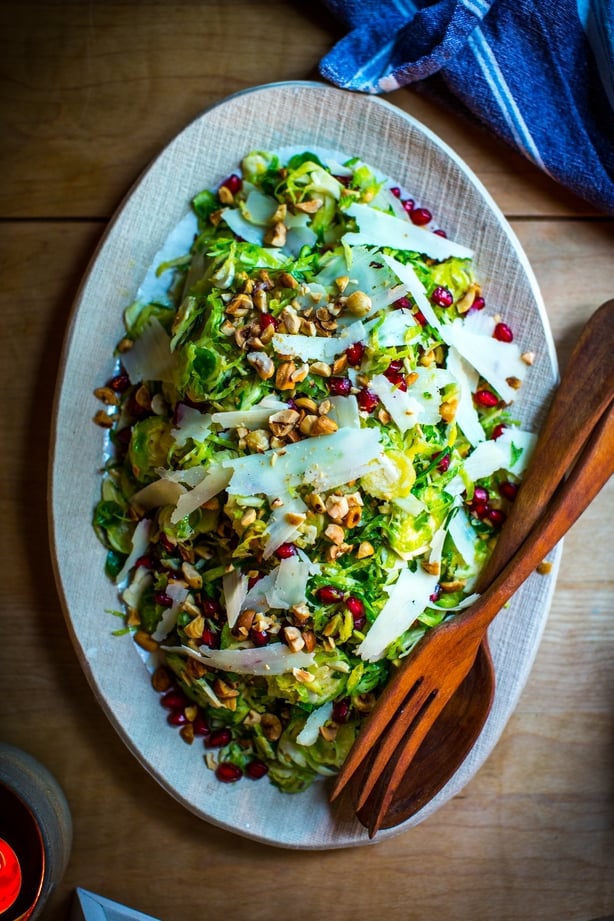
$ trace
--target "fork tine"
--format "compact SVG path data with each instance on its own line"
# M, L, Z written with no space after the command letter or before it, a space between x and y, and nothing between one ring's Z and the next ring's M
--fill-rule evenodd
M411 723L405 727L394 750L387 758L383 769L375 783L369 782L369 795L359 796L354 808L357 813L367 805L367 826L370 839L377 834L408 768L430 729L434 721L444 708L452 694L433 689ZM372 766L368 765L367 778L371 781ZM429 719L423 719L428 711ZM374 757L375 762L382 749Z
M336 778L329 798L331 802L339 796L356 772L368 757L370 752L376 748L380 738L388 728L388 721L379 719L379 713L382 708L381 704L377 704L362 728ZM417 689L422 679L415 680L407 690L407 682L399 682L396 675L387 687L388 694L386 702L392 716Z
M370 760L369 769L365 775L366 779L355 804L355 810L359 810L365 803L374 787L390 762L399 745L408 733L418 726L424 713L430 706L438 690L421 678L413 685L402 704L395 714L393 720L388 724L387 731L383 733L375 749L374 757Z

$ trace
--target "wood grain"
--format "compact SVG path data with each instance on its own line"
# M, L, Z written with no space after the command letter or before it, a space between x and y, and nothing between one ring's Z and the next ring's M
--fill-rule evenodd
M398 839L347 852L297 853L262 847L206 825L168 797L130 755L98 709L77 662L64 625L48 559L45 510L49 417L59 350L76 288L110 214L141 170L175 132L212 102L239 88L279 79L313 77L320 56L342 32L317 6L261 0L193 3L5 0L0 6L0 264L2 271L2 423L3 473L0 483L2 586L0 661L0 735L38 757L53 771L67 793L75 824L74 849L66 876L43 916L43 921L64 921L73 888L81 885L167 921L195 921L206 914L232 921L279 921L300 914L343 921L371 915L401 921L519 921L584 921L614 914L614 715L614 588L611 565L614 503L613 484L567 536L553 606L529 682L494 753L468 787L427 822ZM498 143L407 89L391 98L435 130L467 160L510 218L540 282L561 360L569 354L575 334L592 310L614 292L614 222L600 218Z

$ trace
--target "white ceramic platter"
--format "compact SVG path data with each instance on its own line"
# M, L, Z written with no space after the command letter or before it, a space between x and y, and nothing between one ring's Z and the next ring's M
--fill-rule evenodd
M79 292L66 339L57 394L51 478L51 535L59 589L76 652L99 703L133 754L171 795L204 820L255 840L288 848L323 849L366 844L370 839L345 802L329 807L327 783L319 782L300 795L283 794L266 781L222 785L203 764L203 746L183 744L176 730L166 724L147 672L130 636L112 636L118 622L106 612L119 607L115 586L104 575L105 551L92 530L92 512L99 495L105 435L91 420L100 405L92 392L113 373L113 350L122 333L122 311L133 300L149 268L171 232L189 212L191 197L203 188L216 188L250 149L323 148L357 156L391 178L432 211L436 224L476 252L476 270L490 309L499 311L513 328L518 342L538 356L515 406L523 427L536 428L557 379L555 354L538 288L527 260L509 226L484 188L459 157L422 125L381 98L355 94L312 82L291 82L258 87L233 96L204 113L177 136L143 174L120 207L96 253ZM489 634L497 676L496 700L480 739L448 785L412 819L377 836L378 842L418 824L463 788L491 752L517 702L533 661L549 608L558 558L555 552L552 577L532 576Z

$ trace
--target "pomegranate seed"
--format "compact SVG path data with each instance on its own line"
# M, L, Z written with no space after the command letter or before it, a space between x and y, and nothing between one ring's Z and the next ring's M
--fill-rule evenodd
M172 599L169 595L162 591L154 592L154 599L155 603L163 607L168 608L172 607L173 603Z
M215 771L215 775L218 781L225 783L233 783L239 781L243 775L241 768L231 762L221 762L217 767Z
M413 208L410 213L410 218L413 223L418 226L423 226L429 223L432 219L432 213L427 209L422 207L420 208Z
M250 778L255 780L260 779L268 773L268 765L264 762L258 759L254 759L246 765L245 773Z
M471 511L476 517L480 519L484 519L487 515L489 511L489 506L485 503L476 502L471 505Z
M450 458L449 454L438 455L439 459L437 464L437 468L441 473L445 473L449 469L450 463Z
M260 648L268 644L269 640L269 634L265 631L260 631L253 629L249 633L249 637L254 646Z
M121 448L127 449L130 443L131 437L131 430L128 425L115 433L114 438L115 443Z
M389 365L384 374L385 377L400 390L404 392L407 390L407 382L405 376L402 371L403 365L402 360L394 360Z
M242 187L242 179L238 175L233 173L224 180L221 185L228 189L232 194L236 194Z
M501 496L509 501L514 501L517 495L518 489L518 484L514 483L510 481L505 481L500 483L498 489Z
M394 197L399 198L401 197L401 189L398 187L393 187L389 189L391 193Z
M182 693L182 692L176 689L172 689L165 693L160 700L162 706L167 709L172 710L183 709L188 703L187 698Z
M427 325L427 321L425 315L419 310L415 310L414 317L419 324L419 325L423 327Z
M357 399L359 409L368 413L372 413L375 409L379 402L378 396L372 391L367 388L363 388L358 392Z
M175 552L176 548L175 544L172 543L166 534L162 532L159 539L161 543L164 548L169 554L173 554Z
M187 718L182 710L172 710L167 717L167 722L171 725L176 726L180 726L184 725L188 722Z
M112 378L109 382L109 386L116 392L123 392L127 389L130 384L130 379L126 373L120 373Z
M218 649L220 645L220 637L215 631L208 627L205 627L201 635L201 643L213 649Z
M318 588L316 594L319 601L323 604L330 604L340 602L343 598L343 592L338 588L332 585L329 585Z
M407 390L407 382L405 376L400 372L389 371L384 372L385 376L392 384L396 386L399 391L406 392Z
M349 378L335 376L328 378L327 383L329 394L337 396L348 396L351 391L351 382Z
M135 567L140 567L150 569L153 567L153 562L151 557L147 555L143 555L136 560Z
M442 593L441 587L438 582L434 590L429 597L429 600L434 603L438 601Z
M342 723L346 722L350 711L350 703L348 699L343 699L334 702L332 713L332 720L337 723Z
M287 559L295 555L296 555L297 551L295 545L291 543L282 543L275 551L275 555L280 559Z
M205 736L210 734L210 729L206 720L204 716L199 713L194 720L193 723L194 734L198 736Z
M350 364L353 365L359 365L364 354L365 348L363 344L359 342L353 344L346 349L346 355Z
M495 508L491 508L487 510L486 516L489 521L495 526L499 527L505 522L506 518L506 514L503 510Z
M430 296L432 303L443 308L447 308L452 306L454 298L450 290L443 286L437 286L433 291Z
M227 727L223 727L212 731L204 738L204 746L207 748L223 747L227 745L231 742L232 738L231 730Z
M271 313L263 313L260 317L260 323L261 331L272 325L276 329L278 325L278 321Z
M402 296L393 302L393 308L398 309L412 309L412 304L410 300L406 296Z
M402 201L403 208L407 213L411 215L415 204L414 200L410 199L407 199Z
M496 324L493 335L495 339L500 341L509 343L513 341L514 337L511 329L507 324L500 322Z
M364 616L364 605L362 601L355 596L351 595L345 600L345 604L348 610L356 617L360 617Z
M362 601L355 596L350 596L345 600L345 605L352 615L355 628L359 630L365 625L366 621L365 609Z
M491 408L497 406L499 402L498 398L492 391L485 389L477 391L474 395L475 402L479 405L486 408Z
M493 429L490 437L494 440L498 439L502 435L505 430L506 426L502 423L498 423Z
M485 305L485 299L480 295L476 295L473 301L470 310L480 310L484 309Z
M442 229L436 229L433 233L443 238L447 238L447 233Z
M210 599L204 599L201 604L202 611L204 616L214 618L221 613L221 608L220 604L216 600Z
M473 503L481 503L486 504L489 499L489 494L487 489L477 485L474 489L473 498Z

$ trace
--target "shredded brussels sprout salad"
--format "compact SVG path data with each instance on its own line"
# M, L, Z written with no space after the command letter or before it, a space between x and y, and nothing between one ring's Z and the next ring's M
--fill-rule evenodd
M125 310L125 334L116 348L117 374L95 393L107 404L95 420L108 429L109 449L93 524L107 551L107 572L118 587L125 627L150 654L153 685L186 742L204 744L204 760L223 782L265 776L284 792L298 792L339 768L391 671L426 632L473 601L472 589L512 501L535 438L513 421L511 406L531 361L474 277L473 252L437 229L430 212L361 160L310 152L286 155L252 151L216 191L204 190L193 199L193 226L188 247L155 267L155 297L140 297Z

